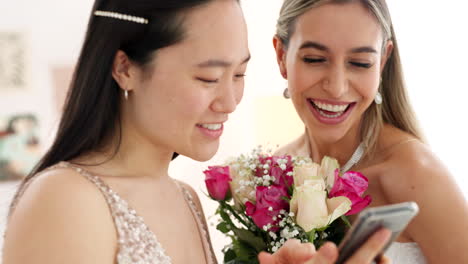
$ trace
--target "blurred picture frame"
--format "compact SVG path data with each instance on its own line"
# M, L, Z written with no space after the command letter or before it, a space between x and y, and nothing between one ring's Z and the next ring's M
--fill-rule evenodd
M0 92L6 90L25 90L28 86L28 81L29 49L28 42L26 33L18 31L0 31Z

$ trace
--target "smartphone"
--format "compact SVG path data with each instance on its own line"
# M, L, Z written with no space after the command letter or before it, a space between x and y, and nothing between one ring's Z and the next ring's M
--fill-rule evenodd
M339 256L336 264L342 264L349 258L366 242L371 235L381 228L388 228L392 233L391 238L378 256L378 259L406 227L413 218L418 213L419 209L418 205L414 202L407 202L402 203L365 209L358 216L355 222L345 236L339 246Z

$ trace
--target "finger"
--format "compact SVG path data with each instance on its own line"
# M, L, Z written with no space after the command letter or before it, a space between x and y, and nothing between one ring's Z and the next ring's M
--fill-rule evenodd
M387 257L386 256L381 254L382 255L377 256L375 260L376 263L379 264L391 264L391 259Z
M316 251L314 246L310 243L302 243L296 239L291 239L286 242L277 252L272 255L273 259L273 263L278 264L301 263L303 263L312 258ZM265 260L268 260L268 258L262 255Z
M302 263L312 258L316 251L314 245L310 243L302 243L296 239L291 239L286 242L274 256L278 254L278 259L282 261L281 263Z
M335 244L330 242L328 242L323 245L322 245L313 258L312 261L308 262L308 264L334 264L338 257L338 250Z
M371 236L367 241L346 263L352 264L355 263L371 263L375 258L381 251L385 245L388 240L390 239L391 233L388 229L381 229Z
M261 252L258 256L259 262L261 264L275 264L274 259L274 257L270 254L265 252Z
M378 264L390 264L392 263L391 259L385 256L382 256Z

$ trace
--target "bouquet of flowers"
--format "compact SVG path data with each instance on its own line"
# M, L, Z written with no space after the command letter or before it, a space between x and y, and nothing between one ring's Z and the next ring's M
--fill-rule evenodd
M368 186L368 179L359 173L350 171L341 175L339 171L339 164L334 158L324 157L320 164L314 163L308 157L274 156L264 152L260 146L249 155L242 155L227 162L225 166L211 166L204 172L206 176L205 181L210 197L218 202L219 206L216 212L220 217L217 229L231 238L232 242L223 249L224 255L224 263L234 264L249 263L258 263L257 255L262 251L274 253L289 239L295 238L303 242L311 242L318 248L326 241L340 242L349 226L349 222L346 216L358 213L370 204L371 197L363 195Z

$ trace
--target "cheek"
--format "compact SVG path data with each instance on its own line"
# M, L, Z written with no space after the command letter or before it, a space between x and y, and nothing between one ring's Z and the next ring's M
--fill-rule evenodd
M137 121L139 129L146 132L142 133L154 133L154 131L160 131L163 129L171 128L173 126L171 122L171 117L174 112L174 104L172 98L166 97L162 101L163 95L156 91L146 91L138 95L135 99L135 111L133 114L133 116Z
M202 121L200 119L205 112L206 112L209 107L209 101L207 98L193 92L187 92L187 94L174 100L174 107L178 109L176 111L180 114L182 118L188 121L191 120L197 122Z
M377 73L373 72L366 72L368 73L359 74L353 77L350 81L351 86L364 100L368 101L373 100L378 90L380 81L379 76Z
M244 89L245 85L243 80L236 85L235 90L235 99L237 104L239 104L241 101L243 97L244 93Z
M288 80L289 90L292 96L295 94L299 95L300 94L314 86L321 80L323 76L323 72L321 72L319 68L313 69L305 65L300 61L296 61L291 67L288 72Z
M165 90L160 84L158 88L154 87L150 88L148 87L135 98L135 111L133 115L143 129L149 131L166 131L172 135L183 133L198 122L202 121L201 117L208 105L204 97L199 92L191 91L185 91L188 89L178 89L173 86Z
M157 100L161 102L161 106L158 107L168 121L169 122L176 123L184 127L189 125L193 125L193 123L202 121L200 119L202 115L206 110L209 107L208 98L198 91L194 91L189 89L182 89L181 91L169 94L162 95L163 100Z

